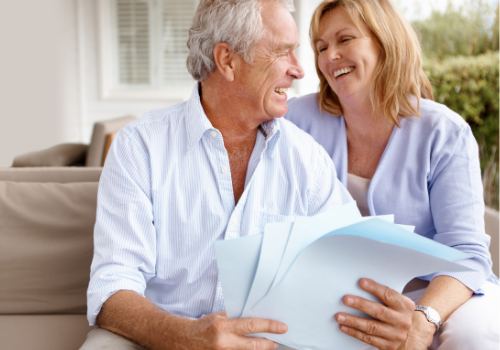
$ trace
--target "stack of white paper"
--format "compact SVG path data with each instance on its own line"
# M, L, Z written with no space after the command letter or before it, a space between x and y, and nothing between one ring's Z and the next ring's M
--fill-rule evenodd
M293 348L307 350L357 349L362 343L341 332L334 318L335 313L342 312L368 317L363 313L343 305L342 298L347 294L357 295L370 300L377 300L374 296L362 290L358 285L359 278L369 278L400 292L411 279L438 271L471 271L453 261L469 258L466 254L411 232L414 228L393 224L393 216L362 218L354 202L348 204L312 217L296 217L294 223L271 223L266 225L264 233L232 240L216 241L215 246L218 266L228 317L257 317L281 321L288 325L288 332L284 334L257 334Z

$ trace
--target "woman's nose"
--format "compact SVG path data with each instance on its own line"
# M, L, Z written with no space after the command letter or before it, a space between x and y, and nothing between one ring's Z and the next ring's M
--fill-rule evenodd
M341 56L340 52L336 47L330 46L326 51L326 57L329 61L333 61L337 60L341 58Z

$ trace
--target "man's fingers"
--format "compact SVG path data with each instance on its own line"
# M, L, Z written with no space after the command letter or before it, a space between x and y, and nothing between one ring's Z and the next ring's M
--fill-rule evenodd
M383 303L392 309L403 311L409 310L413 311L415 305L412 300L405 296L393 290L386 286L380 284L370 279L364 278L360 280L359 284L361 288L379 298L381 301Z
M250 318L232 319L234 333L242 335L257 333L268 333L281 334L285 333L288 329L285 323L276 321L252 317Z
M243 337L241 344L243 345L242 349L253 350L273 350L277 348L279 344L272 341L268 339L260 338Z

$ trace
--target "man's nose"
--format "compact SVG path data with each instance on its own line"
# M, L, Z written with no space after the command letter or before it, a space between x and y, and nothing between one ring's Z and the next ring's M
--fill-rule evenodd
M304 70L299 62L297 58L296 57L292 65L289 70L289 75L296 79L302 79L304 76L305 75Z

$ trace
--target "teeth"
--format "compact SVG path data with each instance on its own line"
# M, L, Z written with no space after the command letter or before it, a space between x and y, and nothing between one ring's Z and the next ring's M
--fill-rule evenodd
M338 70L334 72L334 76L335 78L343 74L345 74L350 72L355 68L353 67L348 67L346 68L345 68Z
M288 92L288 88L275 88L275 90L273 90L279 94L286 94Z

